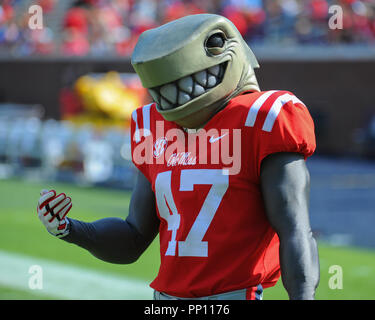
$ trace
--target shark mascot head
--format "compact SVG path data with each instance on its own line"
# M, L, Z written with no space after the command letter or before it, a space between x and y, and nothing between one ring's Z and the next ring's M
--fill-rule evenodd
M133 66L140 78L143 86L147 88L157 105L157 110L166 120L181 123L187 127L193 127L198 122L193 119L207 118L225 106L230 99L246 91L260 91L254 69L260 67L255 56L231 21L221 16L212 14L198 14L181 18L156 28L148 30L141 34L133 52L131 60Z

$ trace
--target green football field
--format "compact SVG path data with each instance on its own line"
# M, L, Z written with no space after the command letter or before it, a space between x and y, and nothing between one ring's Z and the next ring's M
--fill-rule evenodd
M160 261L158 238L137 262L131 265L116 265L103 262L95 258L81 248L52 237L43 227L37 217L36 206L40 190L44 188L54 188L58 192L64 192L73 198L73 207L69 215L73 218L89 221L111 216L126 217L130 198L129 192L96 188L84 188L66 184L43 184L18 180L0 180L0 299L133 299L145 299L152 298L148 284L157 273ZM375 299L375 251L356 248L332 247L319 242L321 278L316 297L318 299ZM287 299L287 295L280 280L274 288L266 289L264 293L264 299ZM43 275L39 278L33 277L39 273L33 266L40 266Z

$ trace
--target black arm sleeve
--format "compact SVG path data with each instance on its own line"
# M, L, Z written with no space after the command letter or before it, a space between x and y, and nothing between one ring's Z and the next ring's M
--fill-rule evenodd
M137 260L142 253L146 250L158 233L159 221L156 214L154 194L151 188L149 181L139 172L136 185L133 191L129 209L129 214L126 220L119 218L105 218L90 223L84 222L69 218L69 226L70 230L69 234L61 239L67 242L75 244L87 250L96 257L107 262L123 264L131 263Z
M261 171L261 178L262 190L268 219L280 238L280 260L282 280L290 299L314 299L316 288L319 282L319 262L317 245L311 231L308 212L309 196L309 174L303 156L298 154L284 153L270 155L263 161Z
M141 254L148 247L149 243L138 232L135 227L125 220L118 218L106 218L90 223L80 221L69 218L70 226L70 233L62 239L68 242L73 243L87 250L96 257L107 262L123 264L128 264L136 261Z

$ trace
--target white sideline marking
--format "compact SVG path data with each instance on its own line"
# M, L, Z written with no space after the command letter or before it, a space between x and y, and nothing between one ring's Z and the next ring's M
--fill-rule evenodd
M50 260L43 259L2 251L0 249L0 284L7 287L26 291L40 295L44 295L62 299L77 300L147 300L152 299L153 291L146 281L131 279L120 276L116 276L103 272L98 272L83 268L55 262ZM29 287L29 280L32 274L29 274L29 268L33 265L38 265L42 267L43 273L43 289L39 290L38 289L32 290Z

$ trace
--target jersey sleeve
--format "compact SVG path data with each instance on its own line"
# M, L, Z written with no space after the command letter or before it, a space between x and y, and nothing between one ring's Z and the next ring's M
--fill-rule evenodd
M151 179L149 170L150 152L152 152L152 145L150 129L150 105L137 109L133 111L131 119L131 153L132 161L136 168L141 171L146 178L151 182Z
M258 116L259 120L255 128L255 138L257 173L259 178L260 172L261 162L270 154L282 152L291 152L303 154L305 160L315 152L316 144L313 119L304 103L291 93L285 91L277 94L277 98L264 107L260 108Z

